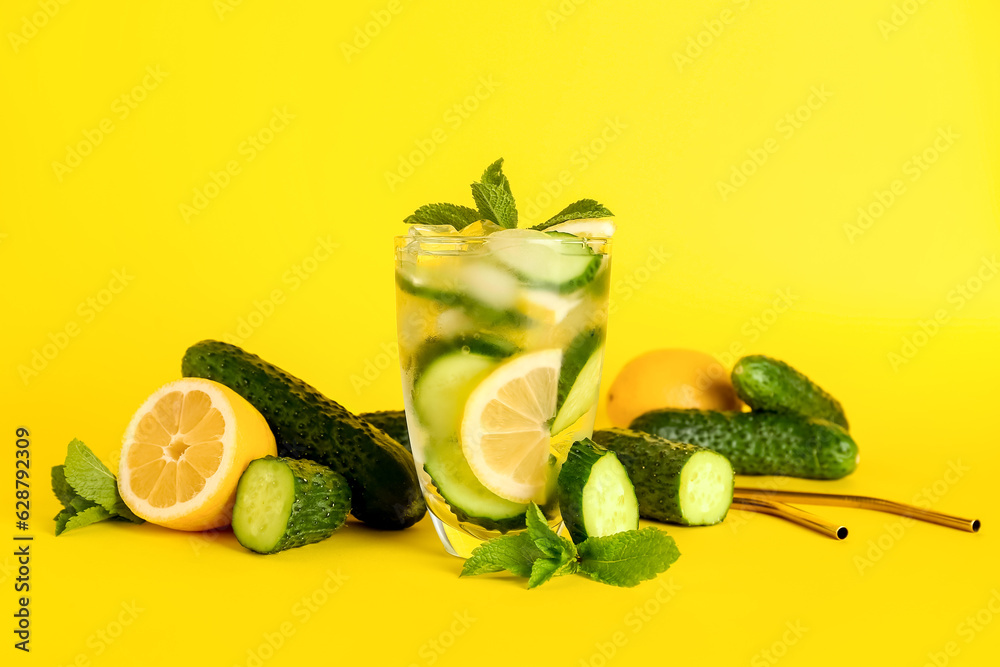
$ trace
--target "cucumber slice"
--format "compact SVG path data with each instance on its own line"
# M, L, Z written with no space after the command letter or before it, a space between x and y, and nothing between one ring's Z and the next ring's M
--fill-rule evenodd
M675 442L646 433L617 428L594 432L595 441L617 454L635 486L640 515L644 518L690 526L711 525L721 522L725 517L732 502L734 481L733 467L725 456L700 446Z
M457 439L429 446L425 454L424 468L438 492L460 521L473 523L485 529L498 531L502 533L525 528L525 514L529 505L512 502L497 496L479 482L463 455Z
M554 436L569 427L592 408L596 401L599 388L603 355L603 332L597 328L579 334L569 345L564 353L557 391L557 414L550 427L550 431Z
M524 282L534 287L544 288L562 293L572 292L590 282L597 273L601 265L601 258L592 251L586 241L571 234L521 229L498 232L489 238L487 245L492 256Z
M327 538L343 525L350 510L351 489L343 477L326 467L311 461L268 456L251 462L238 483L232 519L233 532L242 546L258 553L268 554L321 541Z
M434 436L441 439L458 432L466 400L479 381L495 367L499 360L513 354L517 348L504 340L491 336L463 336L443 341L431 341L415 355L416 377L413 393L414 408L419 419Z
M638 528L639 508L635 490L624 467L614 453L585 438L572 445L558 477L559 498L562 517L573 541L578 543L592 536L604 536Z
M460 308L470 316L488 325L520 325L528 319L521 313L512 309L498 308L482 301L470 294L457 289L457 285L447 285L435 283L433 271L401 268L396 270L396 283L403 292L419 297L435 301L445 306Z

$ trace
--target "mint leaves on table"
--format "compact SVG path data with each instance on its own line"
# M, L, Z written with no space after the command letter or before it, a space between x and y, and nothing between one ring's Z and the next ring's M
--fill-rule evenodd
M556 224L570 220L593 219L598 218L613 217L613 213L594 199L583 199L569 205L557 214L548 220L540 224L533 227L532 229L543 230Z
M518 576L529 578L528 589L533 588L557 576L576 573L583 574L598 582L625 587L632 587L665 571L680 555L673 539L657 528L627 531L604 537L591 537L577 545L555 533L548 525L540 509L532 502L526 514L527 532L495 538L477 547L464 565L461 576L472 576L506 570Z
M657 528L649 527L644 529L627 531L604 537L590 537L578 546L580 558L579 570L594 580L608 584L631 587L645 580L654 578L678 558L680 554L673 539Z
M51 475L53 492L65 508L55 517L56 526L54 534L59 535L68 530L83 527L108 519L126 520L135 523L144 522L128 509L118 492L117 481L114 475L83 442L74 439L68 446L65 464L52 467Z
M403 221L408 224L431 225L450 225L458 231L478 220L489 220L504 228L516 228L518 224L518 214L509 181L502 171L503 157L486 167L479 181L471 185L475 209L466 206L444 203L429 204L419 208ZM548 220L531 228L537 230L543 230L564 221L612 217L613 213L594 199L582 199L568 206Z
M460 230L472 223L481 219L479 212L469 207L445 203L423 205L403 221L408 224L432 225L452 225L456 230Z

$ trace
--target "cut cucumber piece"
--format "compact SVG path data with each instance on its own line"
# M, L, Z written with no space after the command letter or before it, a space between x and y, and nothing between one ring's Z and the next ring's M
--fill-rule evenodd
M601 265L601 258L592 251L586 241L571 234L520 229L498 232L489 238L487 245L492 256L526 284L563 293L571 292L589 283L597 273Z
M494 530L502 533L525 528L525 514L529 505L505 500L490 491L479 482L463 455L457 439L428 446L425 455L424 468L441 497L446 501L459 520L475 524L487 530Z
M401 268L396 270L396 283L403 292L419 297L435 301L445 306L460 308L473 318L488 325L519 325L526 321L526 316L515 310L494 307L459 289L457 284L445 285L435 281L433 271Z
M343 525L350 510L351 491L348 483L342 476L326 467L311 461L269 456L251 462L238 482L231 526L240 544L257 553L268 554L317 542L327 538Z
M617 428L594 432L595 441L617 454L635 486L640 515L644 518L690 526L712 525L721 522L725 518L733 498L734 474L732 466L725 456L696 445L678 443L646 433Z
M597 399L601 374L603 354L603 331L596 329L583 332L571 341L564 354L557 390L557 413L549 431L554 435L569 427L593 407Z
M635 490L624 467L614 453L585 438L572 445L558 477L559 500L563 520L574 542L579 543L590 537L600 537L638 528L639 509Z
M481 336L464 336L444 341L431 341L416 354L416 376L413 392L413 400L416 413L422 424L438 439L445 439L451 434L458 433L466 400L479 381L493 369L501 359L511 355L518 348L497 337Z

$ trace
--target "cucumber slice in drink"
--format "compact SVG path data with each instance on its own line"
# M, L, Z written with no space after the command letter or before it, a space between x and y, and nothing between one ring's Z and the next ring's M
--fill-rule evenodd
M597 399L603 356L603 332L597 329L585 331L574 338L564 352L557 393L557 414L550 427L550 431L553 435L562 432L590 410Z
M447 503L460 521L469 522L488 530L503 532L525 528L525 514L529 505L509 501L494 494L479 482L462 453L456 440L431 444L426 450L424 468L438 492Z
M325 540L343 525L350 510L351 491L347 482L342 476L326 467L311 461L269 456L251 462L238 483L231 527L240 544L257 553L268 554Z
M527 229L512 229L494 233L487 242L487 246L494 259L507 268L526 284L563 293L572 292L590 282L597 273L601 265L601 257L595 254L584 239L561 232L544 232Z
M488 325L519 325L528 319L521 313L512 309L500 308L480 300L460 288L457 281L452 284L445 284L435 280L432 271L409 268L401 268L396 270L396 283L403 292L422 298L432 300L449 307L456 307L463 310L471 317Z
M429 341L416 355L416 377L413 393L414 408L422 424L437 438L443 438L458 431L467 397L477 385L497 364L500 360L513 354L517 348L506 341L492 336L481 335L477 336L461 336L453 339Z
M573 541L578 543L592 536L604 536L638 528L639 511L635 490L624 467L615 454L587 439L583 439L572 445L558 478L559 498L562 517Z
M639 504L639 512L644 518L690 526L711 525L721 522L725 517L732 502L734 481L733 467L725 456L700 446L674 442L651 434L617 428L595 431L593 438L596 442L617 454L634 484Z

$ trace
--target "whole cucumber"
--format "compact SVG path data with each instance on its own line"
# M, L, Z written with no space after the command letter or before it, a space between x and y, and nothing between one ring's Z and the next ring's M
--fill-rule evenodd
M847 429L848 423L841 403L799 371L782 361L762 355L752 355L741 358L735 365L731 375L732 383L740 399L755 410L792 413L832 422Z
M816 479L839 479L854 471L858 460L858 447L846 430L835 424L790 413L754 412L726 412L702 410L660 409L642 414L631 423L630 429L647 432L674 441L702 446L722 454L728 458L737 474L752 475L778 475Z
M412 456L394 440L301 380L239 347L222 342L207 340L195 344L188 349L182 361L182 375L207 378L226 385L249 401L265 418L274 433L279 456L313 460L344 476L351 487L353 516L371 526L386 529L403 529L415 523L426 513Z
M405 448L409 452L411 449L405 412L401 410L381 411L363 413L358 416L384 432Z

